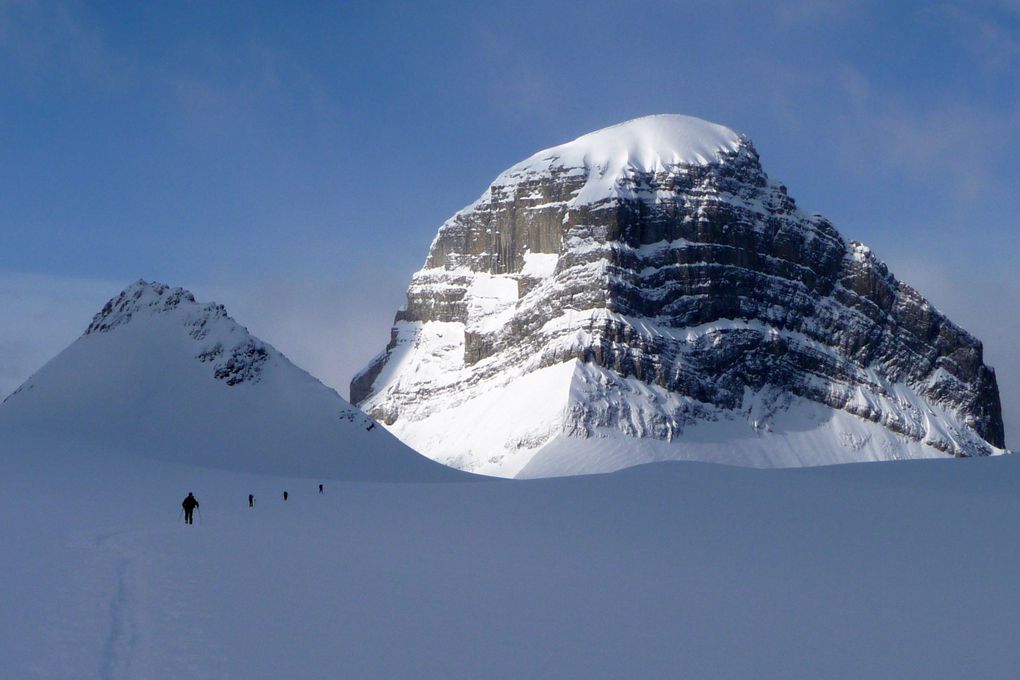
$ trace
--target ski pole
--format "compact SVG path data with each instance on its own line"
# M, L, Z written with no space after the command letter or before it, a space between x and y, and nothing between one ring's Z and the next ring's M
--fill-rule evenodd
M200 522L203 521L202 513L200 509L200 507L197 508L200 520Z

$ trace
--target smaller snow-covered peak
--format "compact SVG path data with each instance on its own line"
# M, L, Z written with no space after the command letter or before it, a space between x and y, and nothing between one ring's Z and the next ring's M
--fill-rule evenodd
M105 304L85 331L84 336L108 333L129 323L133 326L142 320L180 326L194 344L194 357L201 362L212 364L213 376L230 386L258 382L265 365L279 353L267 344L250 335L246 329L231 318L222 305L215 303L198 303L191 292L185 289L139 279Z
M34 441L81 442L100 451L122 452L188 464L281 475L381 481L430 481L463 477L414 453L328 387L241 326L216 302L199 302L186 290L140 279L112 298L95 317L87 332L35 373L0 406L0 443L13 431Z

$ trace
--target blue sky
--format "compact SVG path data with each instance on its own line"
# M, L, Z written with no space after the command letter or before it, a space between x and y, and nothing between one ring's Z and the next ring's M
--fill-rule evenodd
M609 124L651 113L686 113L727 125L753 138L768 173L786 183L801 206L827 215L846 237L866 242L907 282L985 341L988 361L998 369L1007 417L1007 441L1020 445L1020 283L1016 273L1020 244L1020 2L1013 0L958 2L611 2L417 3L97 2L0 0L0 300L11 323L0 331L0 391L7 392L78 335L100 304L138 276L189 287L202 299L222 300L239 320L346 395L348 378L386 343L390 319L440 222L481 193L497 172L534 152Z

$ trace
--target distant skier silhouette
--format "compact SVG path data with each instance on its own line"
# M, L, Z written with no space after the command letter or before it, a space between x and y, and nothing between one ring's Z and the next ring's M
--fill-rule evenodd
M318 486L319 495L324 493L324 485L320 483Z
M185 523L189 524L193 524L193 513L195 508L199 507L199 502L195 498L191 492L189 492L187 497L183 500L182 505L184 512Z
M251 494L249 494L248 497L249 508L253 508L254 506L254 496Z
M283 499L285 502L288 498L288 493L289 492L285 491L283 493Z

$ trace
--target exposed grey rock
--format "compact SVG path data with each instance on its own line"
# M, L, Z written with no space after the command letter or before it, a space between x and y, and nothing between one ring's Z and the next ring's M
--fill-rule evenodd
M236 325L222 305L215 303L198 304L191 292L178 287L170 287L163 283L138 280L104 305L94 317L84 335L105 333L131 321L136 316L142 314L166 314L179 309L187 310L185 324L189 336L197 341L206 340L210 329L224 323L231 327ZM263 368L272 355L269 346L247 334L247 330L238 326L238 332L227 348L220 340L202 348L195 358L204 363L213 362L213 376L230 386L259 382Z

